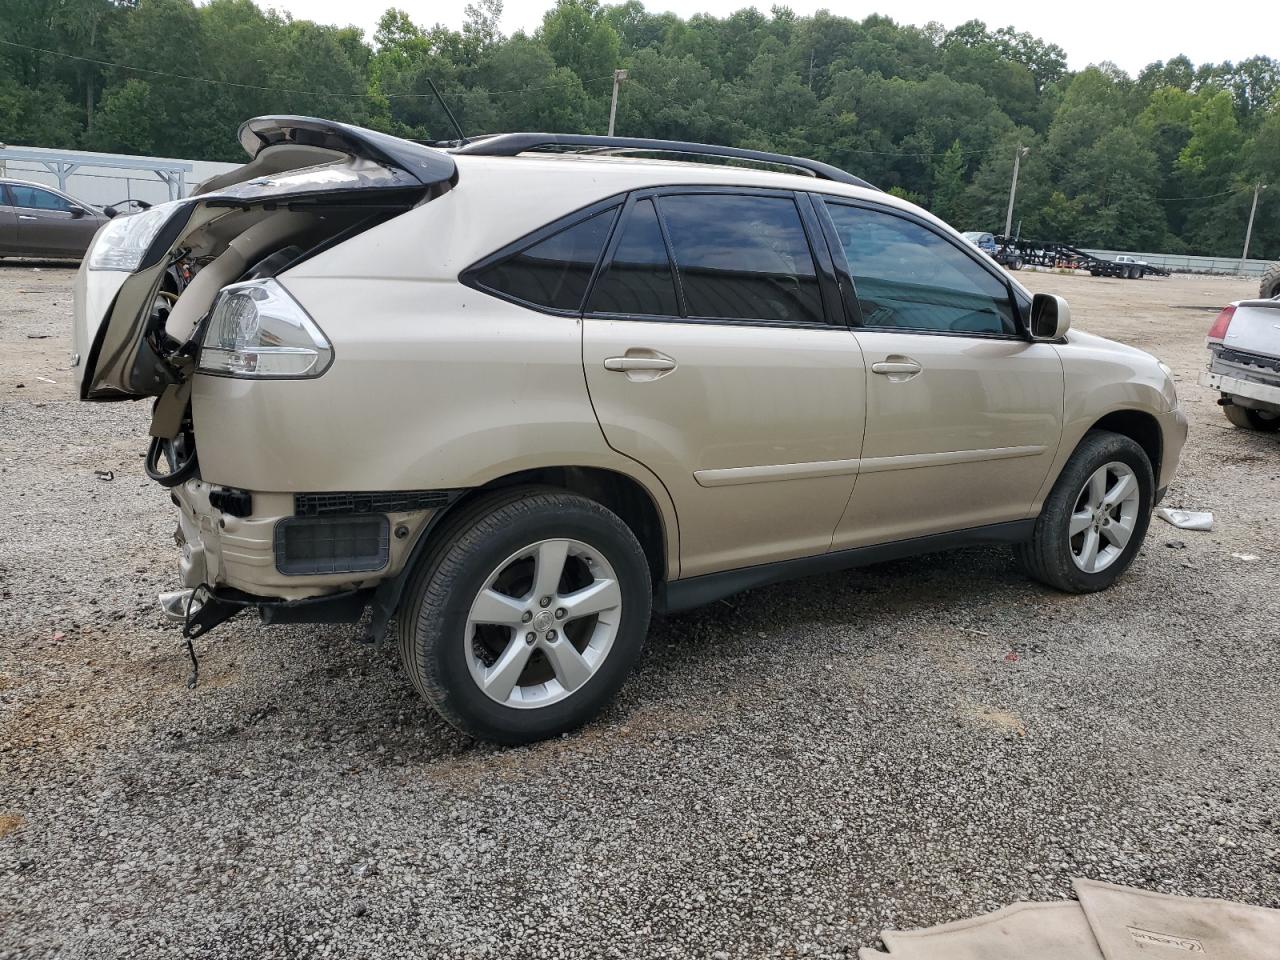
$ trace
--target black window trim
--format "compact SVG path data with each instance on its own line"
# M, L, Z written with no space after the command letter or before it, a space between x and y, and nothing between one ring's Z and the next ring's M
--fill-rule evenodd
M851 329L862 327L861 307L856 295L847 259L833 221L823 202L823 196L812 193L806 193L809 205L820 228L835 276L836 296L839 302L839 315L843 316L845 325Z
M589 303L596 279L607 265L611 263L621 232L619 228L635 203L645 199L653 199L676 287L677 300L682 316L594 311L585 311L583 317L613 320L634 320L644 322L661 322L825 330L845 326L844 317L838 312L833 312L834 292L828 288L833 280L834 266L831 272L825 271L814 223L806 218L801 192L787 189L745 186L696 184L692 185L667 185L648 187L631 191L621 217L617 220L603 259L592 279L585 303ZM824 319L814 323L748 318L703 317L689 315L683 288L661 202L661 196L700 195L762 196L790 199L795 206L814 264L820 291L819 300Z
M458 276L460 283L485 294L547 315L580 318L605 258L604 254L609 250L616 234L621 210L626 206L627 194L618 194L577 209L542 226L507 244L463 269ZM593 266L582 298L575 309L556 308L526 300L485 284L479 279L483 272L495 265L520 254L532 247L599 214L606 212L612 208L614 212L605 240Z
M850 324L853 329L871 332L887 332L926 336L940 336L1009 341L1031 341L1026 306L1018 296L1011 282L964 244L957 242L929 221L909 211L868 200L813 192L815 204L820 210L828 242L837 261L837 270L848 283L844 306L850 317ZM1003 286L1013 309L1018 331L1012 334L965 331L936 330L900 327L872 326L864 322L851 269L829 212L825 207L830 204L861 208L898 217L923 228L948 243Z
M683 291L675 264L670 240L666 226L652 190L635 190L625 195L625 200L614 230L605 246L603 254L597 270L593 275L583 302L582 317L608 319L633 319L641 321L674 322L681 321L683 317L664 314L621 313L587 310L595 290L595 285L611 266L629 218L637 204L647 199L652 201L666 255L678 308L682 315L686 310Z
M842 250L837 241L833 247L834 228L817 196L791 189L747 186L694 184L655 185L615 194L577 209L527 233L464 268L457 277L460 283L483 294L550 316L663 322L826 330L850 326L847 302L841 310L843 292L853 289ZM790 199L795 205L815 265L824 320L812 323L745 318L726 318L687 316L687 305L659 197L680 194L715 194L749 196L769 196ZM485 270L610 208L615 208L606 241L594 265L583 298L577 309L561 309L529 301L481 283L480 276ZM586 310L598 279L613 259L626 218L637 201L652 198L664 241L681 316L593 311Z

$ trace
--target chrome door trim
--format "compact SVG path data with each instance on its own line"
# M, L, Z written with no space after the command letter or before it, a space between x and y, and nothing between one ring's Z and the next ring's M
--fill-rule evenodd
M885 457L862 458L860 473L873 473L947 465L1038 456L1047 450L1047 445L1028 445L1022 446L902 455Z
M700 486L709 487L780 481L797 479L831 477L858 474L861 462L859 458L786 464L762 465L700 470L694 472L694 478Z

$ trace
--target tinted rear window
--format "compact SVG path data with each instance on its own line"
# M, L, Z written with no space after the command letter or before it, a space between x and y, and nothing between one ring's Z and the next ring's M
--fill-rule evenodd
M824 320L815 265L795 202L791 198L719 194L677 194L662 197L659 205L667 226L689 317L743 319L814 324Z
M679 311L668 253L652 200L646 199L637 202L628 214L609 266L598 280L592 292L589 308L592 312L660 316L679 316Z
M523 301L550 308L575 311L580 309L592 273L606 241L617 209L616 205L563 230L481 271L476 278L479 285Z

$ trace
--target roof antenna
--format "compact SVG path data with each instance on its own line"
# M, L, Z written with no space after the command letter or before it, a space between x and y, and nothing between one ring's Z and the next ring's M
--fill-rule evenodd
M461 127L456 118L448 106L440 92L430 77L426 77L426 81L435 95L444 111L457 133L459 139L462 144L466 144L470 142L463 132Z

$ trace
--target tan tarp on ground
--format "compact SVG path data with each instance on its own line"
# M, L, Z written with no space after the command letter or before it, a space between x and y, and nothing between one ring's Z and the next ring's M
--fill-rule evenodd
M1182 957L1210 960L1280 960L1280 911L1214 899L1175 897L1080 878L1072 883L1079 902L1017 904L987 915L927 929L908 931L885 931L880 935L889 953L866 949L859 952L861 960L1106 960L1178 960Z

